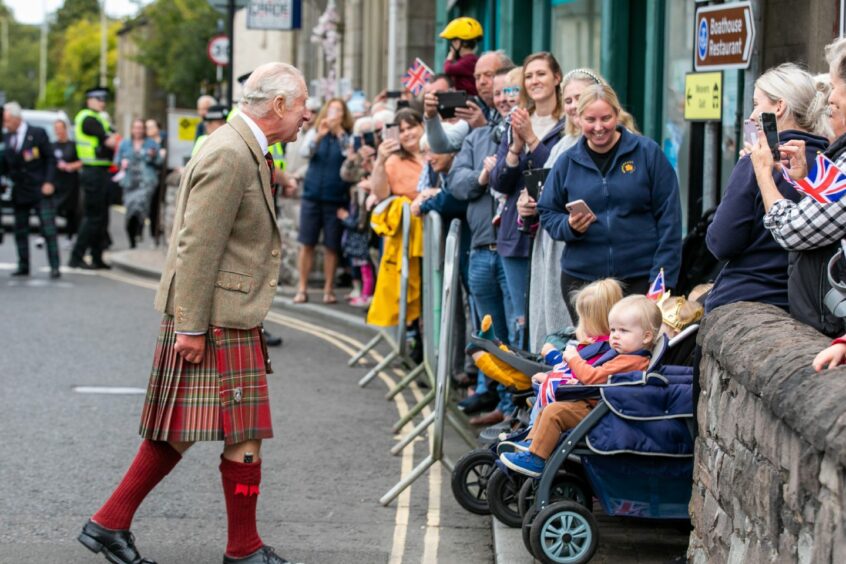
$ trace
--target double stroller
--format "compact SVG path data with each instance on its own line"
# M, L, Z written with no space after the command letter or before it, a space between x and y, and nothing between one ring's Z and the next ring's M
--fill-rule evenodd
M565 435L548 460L541 478L531 479L510 471L499 462L498 455L506 445L500 441L468 453L456 463L451 482L454 495L462 506L477 514L491 513L508 526L521 527L525 546L535 558L545 563L570 564L588 562L598 548L599 530L593 511L594 498L598 500L604 512L612 516L687 521L692 480L693 446L692 352L698 327L690 326L671 341L664 338L656 345L648 370L613 375L605 385L558 387L556 400L596 399L597 404L587 417ZM550 369L534 363L524 354L513 355L488 347L488 351L520 370L537 372ZM525 429L503 438L510 443L524 439L529 430Z

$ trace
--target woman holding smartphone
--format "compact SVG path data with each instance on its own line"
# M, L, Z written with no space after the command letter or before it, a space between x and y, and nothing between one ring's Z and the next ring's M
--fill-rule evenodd
M646 293L650 282L663 268L667 287L677 282L681 258L681 211L677 176L657 143L626 128L619 122L625 114L613 89L605 84L589 85L581 92L577 113L582 136L575 145L557 160L550 173L537 206L542 226L553 239L566 241L566 246L561 258L561 291L574 323L579 318L569 298L571 293L597 279L613 277L623 282L626 293Z
M766 207L762 198L752 161L749 156L744 156L737 163L728 181L725 192L706 237L707 246L717 259L726 261L705 304L706 313L720 306L741 301L764 302L788 310L788 252L782 249L764 225ZM779 144L791 141L805 141L807 162L813 162L817 152L824 151L829 143L826 137L829 131L826 112L827 96L818 90L813 77L806 71L793 64L788 63L768 70L756 80L753 96L753 111L748 119L759 124L761 114L768 113L764 120L775 118ZM778 173L772 172L774 181L782 198L797 202L803 197Z
M308 131L300 150L302 157L310 159L305 176L301 204L298 240L301 244L298 259L299 283L293 303L303 303L308 301L307 287L308 275L312 267L315 248L323 232L324 258L324 276L323 303L328 304L338 303L334 291L334 279L340 253L343 230L342 222L337 216L338 209L346 209L349 198L349 184L342 179L340 174L353 125L352 116L343 100L339 98L333 98L324 105L317 117L315 127Z
M420 140L424 132L422 116L415 110L407 108L396 112L394 124L385 126L382 141L378 148L377 157L371 177L372 192L379 200L383 200L391 195L404 196L413 201L417 195L417 185L424 162L420 147Z
M513 318L510 322L510 340L516 346L524 348L528 282L530 237L518 227L517 201L521 191L525 186L523 172L528 169L542 167L549 157L550 151L563 135L566 118L560 88L563 74L557 61L549 52L539 52L529 55L523 62L523 78L520 93L521 105L513 109L509 115L510 128L503 137L496 155L496 164L490 174L489 186L494 190L507 195L497 235L496 250L501 257L511 300Z

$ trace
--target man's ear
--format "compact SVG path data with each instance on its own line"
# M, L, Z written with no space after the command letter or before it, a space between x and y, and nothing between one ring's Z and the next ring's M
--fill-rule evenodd
M286 102L283 96L278 96L274 98L273 105L274 110L280 118L285 114L286 110Z

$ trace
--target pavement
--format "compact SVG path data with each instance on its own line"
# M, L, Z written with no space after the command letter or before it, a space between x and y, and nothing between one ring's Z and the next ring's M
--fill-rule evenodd
M649 521L634 521L609 517L598 509L595 513L599 524L602 537L599 549L591 562L614 564L624 562L652 564L660 564L669 562L686 553L689 533L678 527L656 525ZM309 288L309 302L302 304L294 304L292 299L296 291L294 287L280 286L275 304L291 311L335 321L357 328L366 328L365 317L367 311L347 305L340 291L338 304L328 305L321 304L322 288ZM537 562L524 547L520 529L510 528L491 517L494 562L498 564L533 564ZM138 249L111 253L109 259L114 266L135 274L159 280L165 259L164 251L160 249Z

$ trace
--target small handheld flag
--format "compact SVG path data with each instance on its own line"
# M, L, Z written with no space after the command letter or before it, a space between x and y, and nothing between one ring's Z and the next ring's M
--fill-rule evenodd
M783 176L799 191L809 196L820 203L829 203L839 201L846 193L846 174L839 169L833 162L820 152L817 156L807 177L798 181L790 178L786 170L782 169Z
M647 292L646 297L660 304L665 297L666 291L664 272L662 267Z
M433 71L419 58L415 58L415 60L411 67L407 70L401 79L402 85L415 96L421 95L424 87L434 75Z

